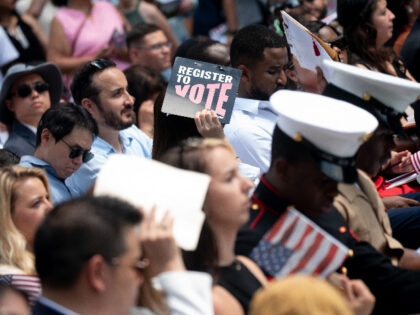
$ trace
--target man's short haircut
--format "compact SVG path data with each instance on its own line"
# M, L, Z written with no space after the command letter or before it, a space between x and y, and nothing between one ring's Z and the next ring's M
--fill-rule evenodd
M279 35L274 31L262 25L250 25L239 30L232 40L230 54L231 63L233 67L237 67L242 64L251 67L257 62L264 59L264 48L277 48L288 47L286 38Z
M81 101L85 98L91 99L95 104L99 104L99 100L98 96L100 91L99 91L98 87L94 84L92 79L95 74L101 72L106 69L112 67L116 67L116 64L112 60L108 59L97 59L84 64L81 68L75 75L71 84L71 92L74 100L77 105L81 105Z
M21 158L14 153L13 152L6 149L0 149L0 167L2 167L10 165L15 165L19 163L20 159Z
M159 31L162 31L162 29L156 25L147 23L140 22L133 26L133 28L127 33L126 40L127 46L129 50L133 44L137 43L143 39L146 35Z
M126 250L124 235L127 228L134 227L141 222L141 214L135 207L124 201L114 198L102 196L104 197L85 197L60 204L47 215L36 234L34 244L35 264L42 286L57 289L69 289L75 284L81 274L84 265L93 255L101 255L106 262L112 263L112 260L124 254Z
M98 129L95 121L83 106L74 105L76 104L69 102L67 103L62 103L47 110L42 116L37 128L36 143L37 148L41 143L41 134L44 129L48 129L54 137L56 142L60 141L65 136L71 133L75 127L85 128L94 135L98 135Z
M271 166L273 166L275 161L279 158L283 158L292 164L297 163L310 158L309 154L305 149L303 145L295 141L286 134L276 125L274 129L272 140L271 162Z

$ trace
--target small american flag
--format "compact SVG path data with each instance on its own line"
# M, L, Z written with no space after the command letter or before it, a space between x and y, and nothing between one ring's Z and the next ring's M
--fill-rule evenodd
M288 209L265 235L258 244L252 251L250 257L263 269L269 274L277 279L291 274L301 273L315 275L325 278L340 267L348 255L349 249L322 229L309 219L295 209Z
M38 296L41 294L41 289L40 282L38 277L33 275L26 275L10 274L6 275L0 276L0 281L3 281L28 294L29 299L31 304L33 304Z

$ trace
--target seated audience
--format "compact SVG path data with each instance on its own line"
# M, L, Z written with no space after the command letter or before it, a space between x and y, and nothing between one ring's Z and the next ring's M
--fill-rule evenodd
M166 294L168 308L175 314L211 314L210 298L210 280L207 274L196 274L191 277L178 277L186 275L180 255L172 236L170 218L166 217L156 223L152 215L139 227L141 216L139 210L127 203L117 199L108 197L87 197L60 204L46 218L37 233L35 243L36 268L43 288L42 296L38 300L33 310L34 314L68 313L89 314L129 314L135 303L146 273L152 277L157 276L157 280ZM187 293L179 292L180 283Z
M11 42L19 54L18 58L2 66L0 70L4 75L12 63L19 63L42 62L46 60L46 51L48 43L48 37L42 29L35 18L26 13L20 14L15 10L16 2L14 1L3 1L0 10L0 26L6 33Z
M94 136L98 134L96 123L89 114L83 107L70 103L65 103L57 107L51 108L46 111L39 122L37 133L36 149L33 156L29 155L22 156L20 165L27 167L37 167L45 170L50 185L51 197L54 205L69 199L73 196L65 183L65 179L70 176L79 169L82 164L87 162L94 157L90 151Z
M140 23L135 25L131 31L127 35L127 45L130 58L132 64L148 67L160 73L169 81L171 69L171 58L174 50L172 50L173 43L169 41L167 36L159 26L152 24Z
M242 162L258 168L263 172L268 169L271 155L271 138L277 115L278 110L268 102L270 96L276 91L286 87L287 79L284 69L288 62L288 45L285 38L273 31L262 25L252 25L242 28L234 37L231 45L230 58L232 66L242 70L241 80L239 85L238 96L235 101L230 123L224 127L225 134L238 156Z
M153 110L154 104L159 94L163 91L166 86L165 79L157 72L149 68L138 65L133 65L125 70L124 73L128 82L128 91L134 98L134 110L137 120L137 127L151 138L153 138Z
M239 174L238 167L233 150L227 142L219 139L199 139L189 138L176 147L171 149L161 157L161 161L180 168L195 171L206 173L212 177L203 207L206 216L206 220L201 233L198 245L195 251L185 253L184 257L187 268L191 270L206 271L213 275L215 283L213 289L215 314L247 314L250 301L255 291L266 284L265 276L257 265L247 257L234 255L234 246L238 230L249 219L249 200L248 193L252 186L252 182Z
M175 48L178 44L174 34L168 21L164 14L160 11L157 5L143 0L120 0L118 6L119 10L123 13L125 17L129 22L132 27L140 23L145 23L157 25L162 29L166 36Z
M26 292L34 300L36 296L40 294L40 287L38 279L34 277L35 271L32 251L35 233L46 213L50 211L52 207L49 194L48 181L46 177L42 171L38 169L29 169L19 166L8 166L0 169L0 240L0 274L4 280L16 285Z
M87 62L91 61L98 58L110 58L115 61L118 67L122 70L129 66L129 62L126 46L124 40L125 29L130 29L129 23L125 20L117 9L111 2L107 1L54 0L53 4L62 7L55 15L51 23L51 29L48 50L48 60L56 63L63 73L64 85L69 89L74 73Z
M22 64L18 64L10 68L1 87L0 98L0 121L7 125L12 125L12 131L4 147L19 156L26 155L31 155L35 152L36 136L36 129L43 113L52 105L58 104L62 91L62 83L60 70L53 63L43 63L36 66Z
M367 1L361 0L338 0L337 5L337 14L338 20L343 29L343 33L347 46L348 63L364 68L389 74L391 75L414 80L405 67L401 59L396 57L392 50L384 46L387 41L392 38L393 30L393 20L395 16L387 7L387 0L381 0Z
M94 140L92 146L92 152L94 156L89 162L85 163L71 176L66 180L66 184L73 196L79 196L85 193L93 185L99 171L110 155L116 153L132 154L148 158L151 156L152 140L134 125L136 120L133 108L135 99L128 92L128 82L123 72L117 68L114 62L108 59L98 59L84 65L76 75L71 87L75 103L84 107L96 122L98 127L98 135Z

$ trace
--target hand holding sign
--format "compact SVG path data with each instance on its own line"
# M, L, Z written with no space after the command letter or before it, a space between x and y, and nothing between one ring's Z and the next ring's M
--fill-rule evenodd
M231 114L238 89L241 72L240 70L209 63L196 61L189 59L177 57L174 64L171 77L162 108L162 112L187 117L194 118L196 113L203 109L214 110L219 118L221 123L229 123Z

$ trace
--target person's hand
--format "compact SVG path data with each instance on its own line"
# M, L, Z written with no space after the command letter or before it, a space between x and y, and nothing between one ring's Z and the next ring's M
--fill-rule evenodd
M163 272L185 270L185 267L182 258L180 249L177 246L172 232L173 220L167 211L160 221L155 219L156 207L153 207L149 214L146 215L140 226L140 239L145 258L149 259L149 265L146 271L151 278Z
M353 312L358 315L367 315L371 314L375 304L375 298L367 286L360 280L351 280L346 277L342 275L340 281L342 286L343 292L347 299Z
M224 130L215 112L216 111L204 109L203 111L197 112L194 119L198 132L205 138L209 137L223 139L225 138Z
M319 94L322 94L326 87L328 83L327 82L324 76L323 77L323 72L321 68L320 67L316 67L316 84L317 90Z
M388 169L392 174L401 174L409 172L413 170L410 159L411 155L411 153L407 150L399 152L397 152L391 151L391 158L384 167L384 169Z
M403 197L399 196L389 196L391 197L386 197L382 198L383 204L384 202L385 210L386 210L398 208L405 208L415 206L420 206L420 202L416 200Z
M114 55L115 46L112 44L108 44L98 51L94 58L95 59L109 58L113 55Z

